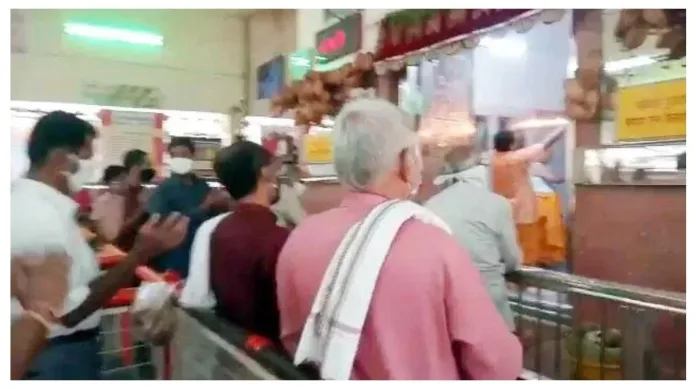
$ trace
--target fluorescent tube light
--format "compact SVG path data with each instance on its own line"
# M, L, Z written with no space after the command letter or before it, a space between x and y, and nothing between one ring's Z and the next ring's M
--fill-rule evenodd
M118 28L99 26L81 23L68 22L63 25L65 34L98 40L120 42L139 45L158 46L163 46L163 36L151 33Z
M612 61L604 63L604 69L607 74L615 74L625 70L644 66L651 65L657 62L656 58L649 56L637 56L635 57ZM574 78L577 67L577 59L573 57L569 61L567 69L567 78Z

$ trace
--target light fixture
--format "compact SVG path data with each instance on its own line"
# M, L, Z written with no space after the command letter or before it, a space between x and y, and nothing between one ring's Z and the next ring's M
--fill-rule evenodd
M625 70L644 66L651 65L657 62L656 58L649 56L637 56L635 57L612 61L604 63L604 69L607 74L615 74ZM567 78L575 78L575 72L578 67L577 62L577 58L571 57L569 61L567 69Z
M70 22L66 22L63 26L64 32L69 35L98 40L127 43L136 45L157 46L163 46L163 36L152 33L119 28L100 26L82 23Z
M560 116L555 118L535 118L525 119L511 125L510 128L513 130L522 130L532 128L552 127L565 126L570 124L569 120Z
M604 64L604 68L607 73L616 73L628 69L649 65L656 63L657 61L653 58L649 56L637 56L635 57L613 61L608 62Z

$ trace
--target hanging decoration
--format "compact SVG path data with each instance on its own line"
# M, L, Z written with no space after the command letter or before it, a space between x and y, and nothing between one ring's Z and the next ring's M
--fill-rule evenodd
M397 71L408 65L412 65L424 60L432 60L457 53L462 50L476 48L484 36L503 36L511 30L521 34L528 31L539 23L550 24L560 21L567 10L494 9L472 10L463 10L404 10L389 15L380 22L380 31L375 52L375 70L379 76L388 71Z
M584 68L578 68L575 73L575 78L566 81L565 90L565 97L566 115L575 120L581 121L598 119L610 112L614 112L616 104L616 92L618 88L618 84L614 77L607 74L601 69L596 70Z
M357 54L353 63L347 64L336 70L328 72L320 72L312 71L308 72L303 80L296 81L285 87L281 93L272 99L272 116L279 116L289 110L294 110L295 124L308 130L310 126L321 126L324 118L328 116L335 116L346 101L350 99L356 89L367 89L375 87L376 78L373 67L373 59L372 54L364 53Z
M632 50L641 46L649 35L655 35L659 37L657 48L668 49L667 60L681 59L686 56L686 9L622 9L619 18L614 30L614 34L618 41L628 50Z
M532 10L524 9L450 9L448 10L409 10L399 11L384 18L381 22L375 57L377 61L384 60L403 55L449 41L455 38L481 31L508 22L513 19L528 14Z

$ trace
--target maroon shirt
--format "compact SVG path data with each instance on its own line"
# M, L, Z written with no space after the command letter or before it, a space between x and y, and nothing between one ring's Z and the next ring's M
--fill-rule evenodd
M276 224L276 216L269 208L254 204L240 203L235 205L231 214L223 219L212 234L210 250L211 282L213 292L217 301L216 311L223 317L249 331L275 340L279 339L279 317L276 298L276 289L275 272L278 256L289 234L289 230Z

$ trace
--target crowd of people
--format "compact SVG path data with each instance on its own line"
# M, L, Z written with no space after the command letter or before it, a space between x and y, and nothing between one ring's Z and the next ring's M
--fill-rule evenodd
M213 170L224 190L214 190L193 172L194 144L187 138L173 138L169 145L171 175L151 191L143 186L154 177L147 153L136 149L125 154L123 165L107 167L102 181L109 187L90 207L89 217L80 217L79 206L72 198L89 181L93 142L97 134L92 125L66 112L53 112L39 119L29 140L30 171L11 186L12 298L12 377L30 379L99 379L99 325L100 308L119 288L133 284L135 267L145 263L159 271L174 271L186 279L180 302L185 307L212 309L222 318L273 341L297 366L309 366L322 379L516 379L522 371L522 347L514 331L514 318L508 303L504 274L521 266L523 254L519 243L536 211L528 196L533 190L529 171L563 133L559 130L542 143L522 148L511 131L498 132L489 165L481 164L479 153L440 145L422 146L417 132L405 126L400 109L380 99L359 99L346 104L334 121L334 162L337 178L347 190L339 206L319 214L305 215L298 198L303 188L287 176L288 163L254 142L240 140L218 151ZM101 275L95 254L80 232L86 218L90 229L128 254L119 265ZM451 127L453 107L430 114L422 125ZM434 184L446 162L464 168L440 185Z

